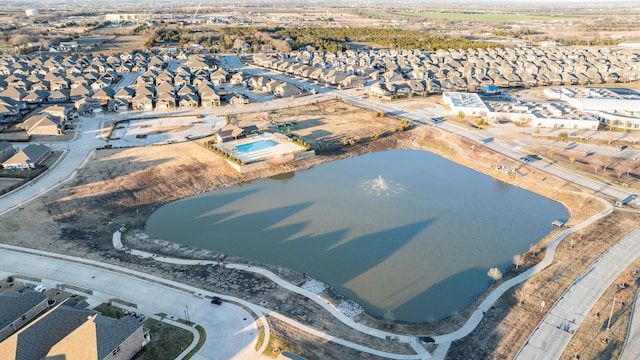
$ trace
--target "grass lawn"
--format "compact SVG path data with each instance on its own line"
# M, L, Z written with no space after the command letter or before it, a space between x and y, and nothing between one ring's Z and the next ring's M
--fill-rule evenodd
M144 322L144 326L150 330L151 341L133 358L137 360L173 360L189 346L193 340L193 334L189 331L159 321L154 319L148 319Z
M116 319L120 319L121 318L125 315L123 309L109 304L108 303L104 303L95 307L94 310L95 310L101 313L102 315Z

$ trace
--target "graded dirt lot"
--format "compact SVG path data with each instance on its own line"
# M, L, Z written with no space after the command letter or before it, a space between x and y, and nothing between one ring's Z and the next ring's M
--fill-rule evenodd
M435 128L423 126L404 131L388 131L400 122L390 118L374 118L371 113L336 101L284 109L275 112L237 115L240 126L255 124L261 127L275 127L283 121L296 123L291 132L302 137L318 150L317 157L298 163L275 164L260 173L238 174L220 157L203 146L204 140L162 146L99 150L71 182L0 218L0 230L3 242L111 262L181 281L200 287L259 302L265 300L269 307L307 325L312 326L344 339L387 351L411 353L406 345L387 340L377 339L352 331L306 299L283 290L264 278L222 267L199 266L189 267L167 265L115 251L110 243L113 231L123 225L128 228L123 237L127 245L168 255L261 265L273 270L292 283L301 284L304 280L302 274L268 265L146 238L141 231L148 216L160 206L168 202L243 182L293 171L300 171L319 164L365 153L395 148L411 148L428 150L499 179L561 201L571 212L569 226L602 209L602 205L581 194L568 194L563 190L581 190L576 187L520 164L512 163L524 175L514 178L491 170L490 164L510 162L478 146L452 135L441 133ZM469 359L468 354L478 353L478 358L506 358L529 333L541 315L529 310L535 300L516 308L511 294L505 294L474 333L452 346L450 358ZM638 220L635 214L616 212L593 227L593 234L580 239L579 259L574 248L567 245L559 251L554 267L523 285L536 301L542 295L550 304L581 270ZM341 346L322 342L286 328L279 328L282 339L304 344L309 359L337 358L352 353ZM434 323L420 324L391 324L391 331L429 335L447 333L459 327L471 313L468 309L457 316ZM390 324L362 313L355 319L368 325L386 329ZM519 271L540 260L541 254L526 256L527 262ZM335 303L341 299L337 294L323 293L324 298ZM354 145L342 145L342 139L358 139ZM370 138L372 133L385 133L374 141ZM515 270L505 273L505 278L515 275Z

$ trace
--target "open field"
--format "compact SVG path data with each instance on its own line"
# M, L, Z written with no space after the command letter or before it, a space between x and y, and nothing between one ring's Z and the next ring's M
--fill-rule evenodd
M562 19L562 17L545 16L537 15L512 14L494 13L468 12L386 12L372 12L368 14L375 17L391 18L398 17L415 17L429 19L433 19L457 21L479 21L486 22L491 21L495 22L506 21L519 21L542 20L555 20Z

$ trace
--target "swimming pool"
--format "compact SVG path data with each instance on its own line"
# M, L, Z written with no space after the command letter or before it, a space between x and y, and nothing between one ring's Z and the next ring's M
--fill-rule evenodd
M236 146L237 151L243 153L247 153L265 149L268 148L273 147L277 145L277 142L276 142L272 140L260 140L262 141L258 141L239 145Z

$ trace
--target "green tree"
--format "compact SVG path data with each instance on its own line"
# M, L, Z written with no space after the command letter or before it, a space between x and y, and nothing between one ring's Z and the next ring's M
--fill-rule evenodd
M558 138L562 141L566 141L568 139L569 135L567 131L562 131L558 134Z

